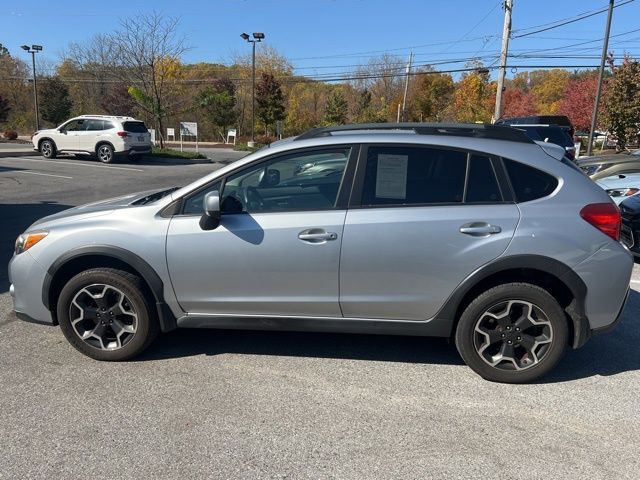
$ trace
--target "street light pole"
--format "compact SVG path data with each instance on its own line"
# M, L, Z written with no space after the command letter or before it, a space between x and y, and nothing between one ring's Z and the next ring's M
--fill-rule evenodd
M31 53L32 57L33 81L34 98L35 112L35 119L36 131L40 130L39 129L39 112L37 90L37 85L35 61L35 54L44 48L40 45L33 45L30 47L26 45L22 45L21 48L29 53Z
M262 41L265 37L264 33L259 32L255 32L252 34L253 38L250 38L248 34L244 33L240 35L244 40L252 44L252 113L251 136L251 142L248 142L249 147L253 147L255 144L255 77L256 69L255 60L256 44Z
M592 115L586 155L591 157L592 153L593 141L596 126L598 109L600 101L605 65L606 58L610 33L610 29L612 17L612 13L614 6L614 0L609 1L608 15L606 27L600 67L594 107Z

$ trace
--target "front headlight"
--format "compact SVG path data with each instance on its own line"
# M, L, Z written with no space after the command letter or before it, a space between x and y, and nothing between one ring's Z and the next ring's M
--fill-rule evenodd
M42 240L50 233L46 230L39 230L35 231L21 234L17 239L15 243L15 255L19 254L29 249L38 243Z

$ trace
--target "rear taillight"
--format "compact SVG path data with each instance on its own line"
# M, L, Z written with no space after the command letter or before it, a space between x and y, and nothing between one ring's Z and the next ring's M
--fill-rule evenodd
M123 137L127 137L129 136L128 132L124 131L118 131L117 134L119 137L125 138Z
M621 215L620 211L616 205L612 203L598 203L596 204L590 204L584 207L580 212L581 217L603 233L615 240L619 241L620 237Z

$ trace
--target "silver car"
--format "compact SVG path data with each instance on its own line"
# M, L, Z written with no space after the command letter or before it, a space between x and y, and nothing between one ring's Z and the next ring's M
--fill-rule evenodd
M563 156L562 148L536 143L514 128L488 125L374 124L315 129L295 138L280 141L184 187L163 191L147 192L80 206L39 220L18 238L10 267L10 290L18 317L59 326L70 343L82 353L99 360L125 360L141 353L160 331L188 328L258 329L365 333L451 337L467 365L486 379L503 382L528 382L551 370L568 347L581 348L593 333L608 331L617 323L628 293L633 261L628 249L620 243L620 213L606 194ZM300 174L300 166L328 157L334 160L331 172Z

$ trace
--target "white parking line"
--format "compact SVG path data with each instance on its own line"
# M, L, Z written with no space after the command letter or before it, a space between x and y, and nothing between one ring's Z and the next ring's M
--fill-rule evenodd
M43 160L21 157L19 158L3 158L2 160L26 161L30 161L34 162L51 164L67 164L77 166L81 166L97 168L117 169L131 171L143 172L146 170L128 167L124 167L107 165L97 165L88 163L74 162L58 160Z
M45 176L62 178L69 179L73 179L73 177L60 175L44 173L28 171L20 170L18 170L14 173L19 173L37 175Z

